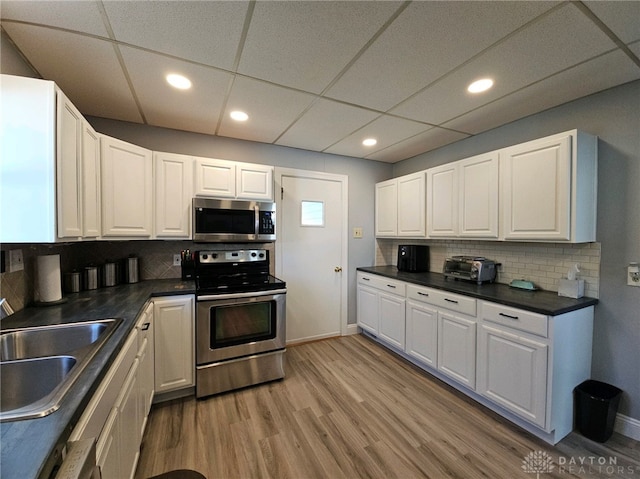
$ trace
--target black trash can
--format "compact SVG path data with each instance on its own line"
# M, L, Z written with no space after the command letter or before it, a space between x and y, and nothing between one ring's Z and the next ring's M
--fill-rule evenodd
M601 443L605 442L612 436L617 411L622 393L622 390L609 384L594 380L587 380L574 388L575 410L575 419L576 427L582 435L588 438Z

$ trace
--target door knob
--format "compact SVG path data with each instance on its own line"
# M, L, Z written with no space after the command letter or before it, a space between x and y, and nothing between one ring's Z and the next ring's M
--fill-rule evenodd
M334 268L334 272L341 272L342 270L342 268L338 266L337 266Z

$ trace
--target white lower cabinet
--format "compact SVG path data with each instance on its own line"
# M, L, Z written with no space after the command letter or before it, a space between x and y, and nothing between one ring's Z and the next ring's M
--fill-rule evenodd
M405 283L373 275L364 274L359 272L358 277L357 308L357 323L359 327L383 340L393 346L403 350L405 342Z
M182 295L153 299L154 306L153 310L155 355L155 393L161 393L190 387L195 384L194 324L194 295Z
M465 317L443 310L438 312L438 360L437 369L455 380L471 389L475 389L476 351L476 323L475 318Z
M540 341L536 341L508 331L504 328L498 328L484 324L480 326L478 342L478 372L477 391L514 413L539 426L544 428L546 416L547 371L548 343Z
M392 279L375 274L358 271L358 326L377 337L382 343L403 350L406 357L483 404L551 444L555 444L573 430L573 388L590 377L594 306L551 316ZM407 338L402 349L398 338L402 333ZM398 305L405 303L403 311Z

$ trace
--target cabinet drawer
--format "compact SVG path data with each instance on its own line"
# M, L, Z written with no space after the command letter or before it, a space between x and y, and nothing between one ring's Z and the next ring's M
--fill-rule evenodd
M475 317L477 310L476 299L471 298L464 296L439 290L430 290L430 302L436 306L458 312Z
M548 337L548 320L547 316L523 310L488 302L482 302L482 319L507 326L516 329L544 337Z
M406 294L408 299L410 299L426 303L435 304L434 295L437 291L433 289L426 287L417 286L412 284L407 284L406 289Z
M405 296L406 290L406 283L388 278L383 276L358 272L358 284L368 286L383 291L401 296Z

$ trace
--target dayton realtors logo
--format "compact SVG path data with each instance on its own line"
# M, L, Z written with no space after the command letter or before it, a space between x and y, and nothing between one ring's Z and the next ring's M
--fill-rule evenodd
M522 468L527 473L536 473L536 479L540 479L540 474L549 473L553 471L554 466L552 457L544 451L533 451L524 458Z

